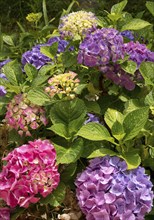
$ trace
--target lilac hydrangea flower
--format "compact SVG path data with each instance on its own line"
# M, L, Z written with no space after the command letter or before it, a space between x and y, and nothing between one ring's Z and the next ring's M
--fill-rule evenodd
M39 69L46 64L53 61L51 59L40 52L40 48L43 46L52 46L53 43L58 42L58 46L57 53L59 53L64 52L64 51L69 43L68 42L64 40L59 37L54 37L50 39L49 39L47 43L45 44L40 44L33 47L32 50L27 51L22 55L22 59L21 61L24 67L27 64L25 63L29 63L36 67L36 69Z
M122 36L127 38L132 41L134 41L134 37L131 31L127 30L123 31L121 33Z
M111 61L114 63L119 59L123 58L124 57L123 44L123 38L120 33L116 30L112 28L104 28L100 29L97 29L89 34L87 34L85 38L79 47L78 59L78 63L80 64L84 64L85 66L94 67L100 67L108 65Z
M100 121L99 117L98 117L95 115L91 113L89 113L87 114L88 118L84 123L85 124L90 123L88 122L93 122L100 123Z
M141 44L138 42L134 42L130 41L132 42L125 43L123 47L124 49L125 54L129 55L129 59L137 63L137 64L139 68L140 64L144 61L147 61L154 62L154 52L150 51L146 46L145 44Z
M90 161L90 165L80 174L77 177L75 184L77 188L76 193L79 203L80 208L85 215L87 220L97 220L101 219L108 220L144 220L145 214L150 212L152 207L152 203L154 195L152 189L152 183L149 177L145 172L144 168L140 167L132 170L127 170L127 166L125 161L116 156L112 157L108 156L105 156L101 158L96 158Z

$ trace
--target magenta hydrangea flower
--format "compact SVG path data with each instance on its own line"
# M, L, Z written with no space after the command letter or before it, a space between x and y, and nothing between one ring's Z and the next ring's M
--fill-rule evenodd
M34 130L38 128L42 125L46 126L48 122L48 121L45 115L45 110L43 107L36 105L33 104L27 99L26 94L17 94L19 95L15 95L11 102L7 105L7 110L5 118L7 124L12 128L16 129L21 136L23 135L30 136L31 136L31 130Z
M13 208L17 206L23 207L27 208L30 203L37 203L40 199L41 196L45 197L51 193L58 185L60 180L60 176L58 172L58 168L56 164L56 153L54 147L48 140L43 140L39 139L32 142L32 141L17 148L16 148L6 156L3 160L7 161L7 165L2 167L2 171L0 174L0 196L7 204L9 206Z
M144 168L140 167L132 170L127 170L126 162L118 157L105 156L101 158L96 158L90 161L90 165L80 174L77 177L75 184L77 188L76 194L79 202L79 206L85 215L87 220L144 220L145 214L150 212L152 207L152 203L154 195L152 189L152 184L148 176L145 172Z
M123 47L124 48L124 52L128 55L129 55L130 60L131 60L137 63L137 64L139 68L140 64L144 61L147 61L154 62L154 52L150 51L146 46L145 44L142 44L138 42L134 42L130 41L132 42L125 43Z
M114 63L119 59L123 58L124 57L123 44L123 38L121 34L116 30L112 28L103 28L101 29L97 29L89 34L87 34L85 38L79 47L78 59L78 63L80 64L84 64L85 66L94 67L100 67L108 65L111 61Z
M6 207L2 207L4 208L0 208L0 220L10 220L10 209Z

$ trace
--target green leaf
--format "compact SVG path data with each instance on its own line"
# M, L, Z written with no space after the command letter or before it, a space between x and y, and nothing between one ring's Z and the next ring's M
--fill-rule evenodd
M72 66L77 64L77 55L75 54L70 53L70 51L67 51L63 53L62 56L62 61L65 68L68 68Z
M117 21L123 16L120 14L111 13L111 14L106 15L110 18L110 20L114 22L115 21Z
M154 2L150 1L147 1L146 4L147 9L148 9L153 16L154 16Z
M22 72L20 64L15 60L13 61L12 61L3 66L3 71L6 76L8 80L12 85L16 86L20 83L18 82L23 82L23 72Z
M63 172L61 174L61 180L66 183L70 180L75 173L75 172L77 168L77 162L73 163L71 163L68 165L67 166Z
M3 37L3 41L8 45L11 46L15 46L13 41L12 37L8 35L4 35Z
M137 64L134 62L130 60L127 61L121 64L122 69L128 73L132 74L133 76L134 74L137 69Z
M127 164L127 168L129 169L133 169L137 168L140 164L141 163L141 159L139 155L137 153L133 152L129 152L127 153L123 154L125 155L119 155L119 157L123 158L125 160Z
M101 109L99 105L96 101L89 101L85 100L85 104L87 108L87 112L93 112L97 114L101 114Z
M26 73L26 74L28 77L28 81L32 82L31 81L37 76L37 70L32 64L26 63L25 67L24 65L24 69Z
M104 147L101 142L96 142L95 140L95 142L85 139L84 142L84 146L82 152L81 157L86 158L96 150L101 148Z
M76 140L72 143L69 144L71 145L67 148L65 148L61 146L55 144L55 146L54 144L56 150L57 156L57 163L60 164L67 164L76 162L80 157L82 152L83 145L83 141L82 139L78 139Z
M126 115L124 120L123 123L124 130L126 134L124 137L123 141L131 140L133 138L138 135L138 134L144 126L146 123L148 118L149 108L150 107L143 107L138 109L137 109L131 112Z
M41 76L45 75L50 72L50 76L52 76L51 71L51 70L55 68L55 67L54 63L53 65L48 65L50 64L46 65L45 65L41 67L38 73L38 75L42 75Z
M32 87L36 87L40 86L48 80L49 76L44 75L42 76L43 75L40 75L36 76L33 80L31 85Z
M63 137L68 140L71 139L71 136L69 132L68 128L65 124L59 123L55 123L57 124L52 125L49 129L53 131L55 133L62 137Z
M40 89L33 89L29 91L27 95L27 98L34 104L42 106L48 104L50 102L50 98L45 92Z
M154 63L152 62L142 62L139 69L145 81L146 86L147 85L151 85L154 86Z
M65 197L66 189L66 187L64 183L62 182L60 182L60 183L56 189L50 194L45 198L42 198L40 201L40 203L45 204L50 204L52 206L56 207L60 205L63 201Z
M152 89L148 95L147 93L147 96L145 98L145 104L148 104L150 106L154 106L154 88L153 91Z
M114 123L111 129L112 135L118 140L122 140L125 135L124 129L122 124L118 121L114 122Z
M108 109L105 114L104 119L106 123L109 127L110 129L116 121L117 121L121 123L123 122L124 117L122 113L114 109L108 108Z
M50 113L50 117L53 124L55 123L59 123L68 124L72 121L78 120L80 117L84 118L86 114L86 109L83 101L79 99L73 99L75 100L61 101L60 101L54 104L51 109Z
M121 31L128 30L139 30L146 27L152 25L150 23L141 19L137 18L135 19L133 19L129 22L123 26Z
M89 140L97 141L101 141L106 140L112 142L114 142L114 140L110 135L110 134L106 128L98 123L91 122L87 124L81 127L82 128L78 131L77 135Z
M102 156L108 155L112 156L117 155L117 153L109 149L105 148L101 148L99 149L98 149L91 153L88 157L89 158L104 157Z
M53 60L55 57L57 53L58 47L58 42L54 42L51 46L44 46L40 48L40 52L42 53Z
M121 13L127 4L127 2L129 1L125 0L112 6L111 11L111 13L120 14L121 14Z

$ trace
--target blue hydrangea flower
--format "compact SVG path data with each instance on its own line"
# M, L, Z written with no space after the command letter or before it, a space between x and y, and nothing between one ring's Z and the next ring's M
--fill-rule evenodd
M39 69L46 64L52 61L51 59L40 52L40 48L43 46L51 46L53 43L58 42L58 46L57 53L59 53L64 52L64 51L69 43L68 42L64 40L59 37L54 37L50 39L49 39L47 43L45 44L40 44L33 47L32 50L27 51L22 55L22 59L21 61L24 67L26 63L29 63L36 67L36 69Z
M100 67L108 65L111 62L115 63L118 59L120 59L124 57L123 46L123 38L120 33L116 30L112 28L104 28L100 29L96 29L95 31L88 34L86 36L82 43L80 44L79 48L78 59L78 63L80 64L84 64L85 66L94 67Z
M87 220L144 220L145 214L150 212L152 207L152 203L154 196L152 189L152 184L149 177L145 172L144 168L140 167L132 170L127 170L126 162L118 157L105 156L101 158L96 158L90 161L90 165L80 174L77 177L75 184L77 188L76 193L80 208L85 215Z
M132 41L134 41L134 37L131 31L127 30L123 31L121 33L122 36L127 38Z
M88 118L84 123L85 124L90 123L88 122L93 122L100 123L100 121L99 117L98 117L95 115L91 113L89 113L87 114Z

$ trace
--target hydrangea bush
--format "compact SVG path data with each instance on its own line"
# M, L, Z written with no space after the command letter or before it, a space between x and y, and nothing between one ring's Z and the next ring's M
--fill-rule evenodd
M98 220L149 220L154 218L153 207L154 135L153 129L154 113L154 55L153 26L149 21L142 18L141 13L136 17L125 11L127 0L114 4L109 12L101 10L96 11L72 10L75 0L63 13L56 27L49 24L53 21L47 18L47 11L43 0L43 16L40 11L38 21L30 23L37 25L44 16L45 24L38 35L39 26L35 26L37 34L35 44L25 50L23 54L19 56L22 50L21 45L10 47L10 53L5 53L0 59L0 110L0 155L2 159L0 170L0 219L13 220L33 219ZM153 14L151 10L153 3L148 1L144 8ZM5 36L4 40L12 44L9 36Z

